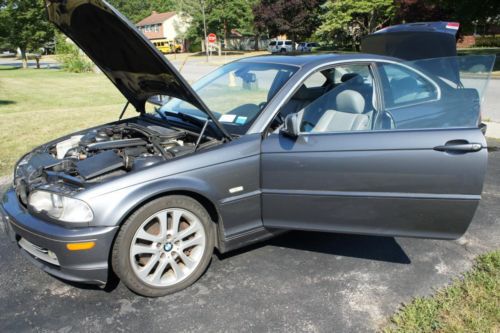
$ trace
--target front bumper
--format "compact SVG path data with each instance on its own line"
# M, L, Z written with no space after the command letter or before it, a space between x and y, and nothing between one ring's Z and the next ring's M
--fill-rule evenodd
M110 250L118 227L89 227L72 229L44 221L31 215L20 203L14 190L10 189L4 195L0 209L0 218L11 241L15 243L21 252L25 256L36 266L50 274L62 279L82 283L105 285L108 279L108 266ZM69 251L66 246L70 243L89 242L94 241L95 245L91 250L75 251Z

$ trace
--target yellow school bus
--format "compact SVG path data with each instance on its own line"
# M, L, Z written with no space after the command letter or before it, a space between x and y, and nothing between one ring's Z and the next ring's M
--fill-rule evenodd
M176 53L181 52L182 48L181 45L178 44L173 41L170 41L165 39L163 40L153 40L152 42L159 51L165 54L172 53Z

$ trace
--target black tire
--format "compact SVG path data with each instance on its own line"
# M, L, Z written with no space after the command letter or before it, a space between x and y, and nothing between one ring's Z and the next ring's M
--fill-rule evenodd
M174 195L175 196L167 196L156 199L146 204L133 213L122 226L117 236L112 250L111 263L114 272L127 287L134 292L140 295L150 297L160 297L180 291L197 281L205 271L211 260L215 243L214 236L214 224L211 220L209 215L202 205L198 202L190 197ZM180 208L190 212L198 217L202 224L206 235L205 250L199 264L191 274L185 279L176 284L166 287L158 287L149 285L140 280L133 271L130 260L129 254L131 243L137 230L146 219L158 212L169 208Z

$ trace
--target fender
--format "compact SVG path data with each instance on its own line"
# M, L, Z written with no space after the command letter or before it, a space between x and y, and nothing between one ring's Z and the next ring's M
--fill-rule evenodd
M206 182L200 179L189 177L174 177L167 177L159 181L150 182L147 184L140 184L96 197L89 203L94 210L94 216L99 218L92 223L98 226L117 226L123 223L126 218L143 203L148 201L153 198L168 192L177 192L181 191L194 193L209 200L216 209L220 217L218 203L212 199L217 196L214 189ZM106 203L113 202L112 207Z

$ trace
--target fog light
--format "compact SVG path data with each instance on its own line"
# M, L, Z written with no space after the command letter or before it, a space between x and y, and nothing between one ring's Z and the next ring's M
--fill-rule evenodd
M52 251L48 250L47 254L51 259L56 260L57 260L57 258L56 254Z
M92 249L95 245L95 242L83 242L79 243L70 243L66 244L67 249L71 251L77 251L88 250Z

